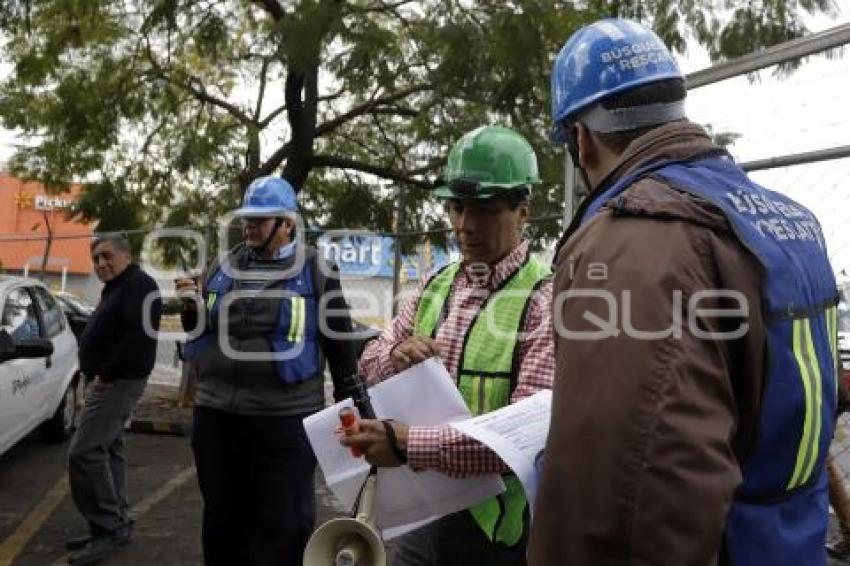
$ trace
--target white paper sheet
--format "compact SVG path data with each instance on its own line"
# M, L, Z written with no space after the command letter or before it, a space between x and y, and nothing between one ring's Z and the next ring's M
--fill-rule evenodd
M551 390L543 390L519 402L468 420L451 423L452 427L488 446L511 468L521 482L531 508L536 495L543 452L548 434L551 412Z
M378 471L376 498L376 522L385 541L448 514L465 509L504 491L504 485L498 474L462 479L453 479L436 471L413 472L406 466L395 468L383 468ZM439 360L431 358L369 389L372 404L378 418L391 418L412 426L435 426L469 418L470 414L451 377ZM352 405L352 400L348 399L304 419L305 429L329 488L346 507L353 507L359 490L370 469L364 459L352 457L348 448L341 446L334 432L339 425L338 412L343 407Z

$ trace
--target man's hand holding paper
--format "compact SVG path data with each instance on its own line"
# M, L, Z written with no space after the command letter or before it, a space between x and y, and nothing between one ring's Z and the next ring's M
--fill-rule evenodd
M392 348L390 354L391 362L396 372L400 372L429 358L440 356L440 348L437 342L433 339L429 337L413 335Z
M362 420L359 424L359 431L354 434L343 436L339 442L344 446L358 448L369 464L380 467L397 467L403 465L406 461L407 440L409 427L403 423L394 421ZM388 434L387 426L392 428L392 434Z
M349 447L356 443L365 449L369 459L382 466L378 473L376 501L376 523L387 540L434 519L468 508L503 491L504 485L498 474L479 475L463 479L455 479L434 470L414 472L407 466L401 466L390 447L382 420L363 420L359 422L360 432L340 438L337 433L340 409L352 405L350 398L305 419L304 427L330 489L345 506L353 507L359 488L369 471L369 466L363 458L352 457ZM470 413L444 366L437 360L432 358L370 388L369 394L378 419L390 419L399 444L406 443L407 430L442 428L452 422L469 418Z

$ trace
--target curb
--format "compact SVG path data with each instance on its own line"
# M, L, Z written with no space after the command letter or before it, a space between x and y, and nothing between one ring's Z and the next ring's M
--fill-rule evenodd
M168 435L184 437L189 435L191 431L191 427L179 422L153 420L149 419L132 419L127 429L130 432L148 434Z

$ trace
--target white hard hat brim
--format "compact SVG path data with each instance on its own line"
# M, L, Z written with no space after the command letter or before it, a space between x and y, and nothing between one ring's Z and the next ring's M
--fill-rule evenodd
M258 207L242 207L234 211L234 215L238 217L285 217L294 218L297 212L288 210L283 208L273 209Z

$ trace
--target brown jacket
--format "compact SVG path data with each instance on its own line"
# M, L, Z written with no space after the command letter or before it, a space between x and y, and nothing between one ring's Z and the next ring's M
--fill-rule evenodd
M760 302L760 272L756 260L738 243L721 211L707 202L645 178L608 203L593 219L573 233L557 255L553 319L556 331L556 372L551 425L540 489L535 502L529 553L531 566L713 565L721 562L723 531L733 494L741 479L740 465L753 435L763 377L765 338ZM632 170L660 159L693 157L714 149L702 128L684 121L660 126L631 144L602 188ZM698 290L739 290L747 300L750 316L731 318L696 316L695 323L701 330L730 331L747 322L750 330L741 338L730 342L696 338L688 321L689 300ZM674 309L682 316L681 335L645 339L628 330L657 331L672 327ZM617 336L586 340L562 331L597 331L616 316ZM699 301L698 309L735 308L735 301L715 299ZM605 290L609 299L563 295L575 290Z

